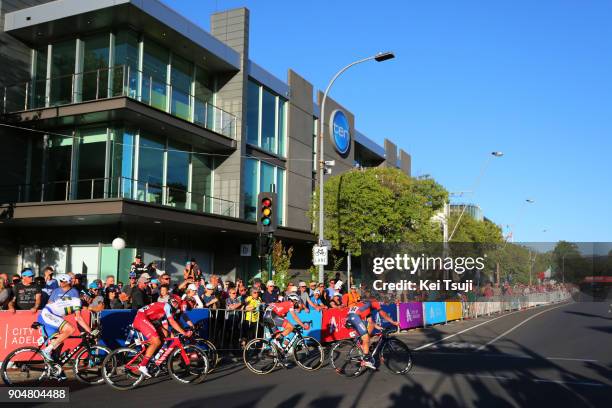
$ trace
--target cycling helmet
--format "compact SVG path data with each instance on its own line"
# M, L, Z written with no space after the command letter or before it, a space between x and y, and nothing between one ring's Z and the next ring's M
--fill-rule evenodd
M292 303L296 303L300 302L300 299L298 295L294 293L289 293L291 294L287 295L287 300L294 302Z
M182 306L184 302L183 301L180 296L176 295L171 295L169 300L168 302L171 306L174 311L182 311Z

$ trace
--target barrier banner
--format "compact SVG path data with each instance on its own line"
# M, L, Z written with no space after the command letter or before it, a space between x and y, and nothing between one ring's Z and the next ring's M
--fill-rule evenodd
M445 302L423 302L424 314L424 325L428 325L446 322L446 311Z
M446 320L448 321L457 320L461 319L462 315L462 303L460 302L445 302L446 306Z
M39 312L33 313L30 311L18 311L14 313L9 311L0 311L0 362L7 355L15 349L26 346L38 346L38 341L42 334L42 329L32 329L30 325L38 319ZM65 340L63 349L75 347L79 344L80 340L79 338ZM73 316L68 316L66 319L72 326L78 328L74 336L78 336L80 327L76 322ZM90 322L90 311L81 311L81 315L87 324Z
M303 332L305 336L309 336L313 337L319 341L321 341L322 329L322 311L310 310L310 312L300 311L298 314L299 319L303 322L311 322L309 330ZM291 323L295 325L296 323L290 313L288 313L287 318Z
M114 309L112 310L104 310L100 312L100 321L102 337L99 342L112 349L123 347L136 313L136 310L128 310ZM204 338L208 338L209 309L195 309L187 312L188 315L194 324L204 321L204 326L199 334ZM185 321L181 321L182 327L186 327Z
M381 309L387 313L394 321L398 321L397 312L397 305L395 304L385 305L387 304L381 304ZM394 327L393 325L379 315L378 311L372 309L372 317L375 323L385 328ZM380 333L380 330L375 329L372 333Z
M421 302L411 302L409 303L400 303L399 308L399 320L401 329L406 329L423 326L423 320L422 309L423 307Z
M339 308L337 309L327 309L323 310L322 315L321 341L328 342L350 338L354 336L354 330L350 330L345 327L348 312L348 308Z

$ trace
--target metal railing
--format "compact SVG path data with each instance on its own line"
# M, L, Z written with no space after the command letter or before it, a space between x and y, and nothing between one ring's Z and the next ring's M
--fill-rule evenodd
M3 90L1 111L6 114L16 112L124 96L131 98L222 135L235 139L237 131L237 120L235 116L212 104L205 98L193 94L188 90L182 89L153 73L142 71L128 65L118 65L118 66L36 80L36 79L7 86Z
M64 201L123 198L200 212L233 217L238 217L237 206L235 202L173 186L163 185L159 183L138 180L125 177L116 177L112 178L97 178L68 181L56 181L32 184L10 185L0 185L0 202L9 203Z

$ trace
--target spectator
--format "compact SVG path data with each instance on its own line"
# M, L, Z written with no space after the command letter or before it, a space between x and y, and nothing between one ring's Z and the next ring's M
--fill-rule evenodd
M242 308L243 304L242 300L238 297L237 288L233 287L228 290L228 297L225 302L225 308L231 310L238 310Z
M311 298L314 294L314 292L317 288L317 283L313 281L312 280L309 284L309 296L311 296Z
M159 296L157 300L159 302L168 302L170 298L170 288L168 284L162 284L160 287L160 291Z
M341 308L342 306L342 296L339 292L335 292L330 302L330 308Z
M171 278L169 274L165 273L161 274L158 279L160 283L160 287L162 285L168 285L168 289L170 288L171 282Z
M147 272L153 278L158 278L158 274L159 274L157 266L157 261L153 261L149 263L146 268Z
M247 311L245 315L245 331L247 334L248 338L254 338L258 327L259 317L259 309L262 303L260 297L260 289L254 286L250 292L250 296L247 297L245 303L245 310Z
M118 296L120 292L119 288L116 286L107 286L105 292L105 309L123 309L124 307L122 303L119 299Z
M21 282L21 278L19 274L14 274L12 278L12 284L13 286Z
M115 281L115 277L112 275L107 275L105 281L103 289L104 294L108 288L111 287L115 288L116 289Z
M72 285L72 277L68 274L60 274L57 278L58 283L59 287L53 290L50 295L48 301L49 303L53 302L62 297L79 298L79 293Z
M257 278L256 277L253 281L253 288L259 291L260 295L263 294L262 283L261 279Z
M130 273L135 273L136 277L139 278L141 274L147 271L147 269L143 261L142 260L142 255L138 254L137 254L134 261L131 265L130 269Z
M223 288L222 282L218 276L213 274L210 279L210 284L212 284L216 295L220 294L222 292Z
M42 291L46 294L47 300L53 290L59 287L57 280L53 278L54 273L54 269L50 266L46 266L43 270L43 275L45 282L45 286Z
M267 304L276 303L278 300L279 293L279 289L277 288L272 280L269 280L266 284L266 290L263 294L261 300L262 298L263 303Z
M357 290L357 286L353 285L351 285L350 290L348 293L343 295L343 302L342 302L344 307L351 307L357 305L361 298Z
M289 294L297 292L297 286L296 288L293 282L288 282L284 294L282 295L286 297Z
M5 274L0 274L0 310L7 310L9 303L12 298L12 290L8 282L8 276Z
M321 297L322 302L327 306L331 305L330 304L331 298L332 297L328 296L328 292L325 287L323 283L319 283L318 286L318 290L320 291Z
M327 309L327 307L323 302L321 298L321 291L317 289L313 293L313 297L312 295L311 301L315 306L314 305L315 310L320 311L324 309Z
M207 308L214 309L218 309L219 305L219 303L218 305L219 299L215 296L214 291L214 286L210 283L205 286L205 291L202 301L203 299L204 307Z
M183 272L184 280L191 280L191 284L192 283L201 279L202 274L198 265L195 258L191 258L190 262L187 263Z
M299 292L298 294L306 311L309 311L310 308L316 308L316 304L313 303L310 298L308 290L308 287L305 282L299 282Z
M151 279L150 286L150 292L151 300L152 302L156 302L159 296L159 280L157 279Z
M198 308L199 309L204 308L204 305L201 300L197 293L197 286L192 283L187 286L185 293L182 297L182 299L189 301L190 301L195 305L194 308Z
M33 283L34 272L30 269L23 269L21 276L21 282L14 285L13 289L14 297L9 303L9 310L15 311L18 310L28 310L35 312L40 309L41 305L42 292L41 288Z
M327 294L327 298L331 300L336 292L337 292L335 288L335 283L336 283L334 279L332 279L328 282L328 286L326 289Z
M237 291L239 297L243 303L245 302L247 297L248 297L248 289L244 286L242 286L238 288Z
M93 282L88 285L88 291L84 292L81 298L84 303L88 308L92 312L98 312L104 309L105 304L104 299L101 293L101 287L98 282Z
M124 283L122 281L118 281L117 286L117 288L121 291L123 289Z
M75 274L72 280L72 287L76 289L79 293L85 290L85 278L87 277L82 274Z
M131 300L134 289L137 287L137 279L136 272L129 272L129 284L124 286L120 295L120 299L124 304L127 309L131 308Z
M150 295L147 292L147 287L149 283L149 279L148 274L142 273L131 293L131 310L137 310L151 303Z

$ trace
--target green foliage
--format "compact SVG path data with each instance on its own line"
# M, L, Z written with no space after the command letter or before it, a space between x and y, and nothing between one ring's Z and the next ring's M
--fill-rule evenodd
M504 242L504 240L501 228L488 220L479 221L473 218L470 214L464 213L452 238L452 242L475 242L492 244ZM452 213L449 218L449 231L453 231L454 228L459 218L459 214Z
M432 215L441 210L449 195L443 187L430 178L413 179L404 174L401 170L390 168L368 168L356 169L328 179L324 185L325 201L325 237L330 240L334 249L341 251L351 250L354 256L361 256L361 243L439 242L442 238L439 226L431 222ZM318 193L315 193L310 214L316 228L318 224Z
M274 242L272 250L272 267L275 272L272 279L278 287L285 287L288 282L290 265L291 265L291 259L293 252L293 247L285 248L280 240Z

